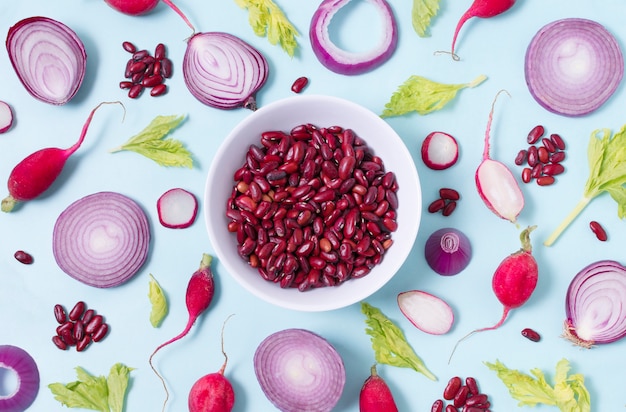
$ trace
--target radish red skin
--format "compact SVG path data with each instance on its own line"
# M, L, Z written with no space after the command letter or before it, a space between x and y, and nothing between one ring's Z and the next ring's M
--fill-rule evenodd
M360 412L398 412L398 409L390 389L384 380L378 375L375 364L371 368L371 373L364 383L360 392L359 407Z
M451 51L452 56L457 61L458 57L455 53L455 47L459 32L467 20L473 17L486 18L490 18L498 15L510 9L515 4L515 0L474 0L473 4L470 7L461 17L458 22L453 37Z
M235 394L232 385L225 377L222 372L216 372L204 376L195 382L190 391L188 401L189 412L230 412L233 408L235 400Z
M109 6L122 13L136 16L145 14L149 12L155 8L158 4L160 0L104 0Z

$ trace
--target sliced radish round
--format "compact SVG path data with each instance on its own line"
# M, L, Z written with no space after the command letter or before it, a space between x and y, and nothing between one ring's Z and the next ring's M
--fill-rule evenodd
M192 225L196 217L198 209L198 203L194 194L182 188L174 188L165 192L157 201L157 210L160 223L165 227L179 229L186 228Z
M451 328L454 322L454 315L451 307L445 301L438 297L426 292L418 290L412 290L399 293L397 297L398 306L403 314L412 324L423 332L435 335L441 335L447 333Z
M436 131L429 134L423 141L421 149L421 154L423 161L427 167L436 170L441 170L449 168L457 162L459 153L456 139L448 133L440 132Z
M13 123L13 113L11 108L5 101L0 101L0 133L4 133L10 129Z

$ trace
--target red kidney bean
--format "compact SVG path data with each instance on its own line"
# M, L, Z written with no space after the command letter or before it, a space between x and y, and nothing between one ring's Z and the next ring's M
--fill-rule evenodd
M165 84L161 83L162 84L158 84L151 88L150 95L155 97L158 96L165 94L167 91L167 87Z
M139 97L143 91L144 89L144 87L140 84L133 84L133 86L129 89L128 96L133 99Z
M520 165L524 164L527 158L527 150L523 149L519 151L514 160L514 163L519 166Z
M154 57L155 59L160 60L164 59L166 56L166 48L164 44L163 43L159 43L155 48Z
M527 137L527 140L528 144L533 144L537 142L544 134L545 132L545 128L541 125L537 125L530 131Z
M434 402L431 408L431 412L443 412L444 404L443 400L439 399Z
M488 406L484 407L483 407L470 406L463 409L464 412L489 412Z
M477 406L484 405L488 400L488 396L485 394L477 394L469 397L467 399L464 405L467 407Z
M553 176L558 175L564 172L564 167L559 163L553 163L549 164L546 164L543 168L543 173L544 175Z
M73 336L76 341L80 341L85 335L84 325L82 321L80 320L79 320L75 322L73 329Z
M68 347L68 346L59 335L52 337L52 341L57 347L58 348L62 350L66 350Z
M543 146L548 152L552 153L556 152L557 148L554 142L549 138L543 138L542 141Z
M15 259L19 261L20 263L28 265L33 263L34 259L32 255L24 251L20 250L19 250L14 253L14 255Z
M299 93L307 86L308 82L308 78L303 76L296 79L293 83L291 87L291 90L295 93Z
M138 50L131 42L123 42L122 47L133 55L128 61L125 68L124 76L129 81L122 81L119 85L121 89L128 90L128 96L133 99L138 98L142 93L145 88L150 88L150 96L159 96L167 93L167 88L164 83L164 78L170 78L172 73L172 66L171 62L166 56L166 49L164 44L160 43L155 47L155 55L153 56L146 50Z
M453 405L447 405L445 409L445 412L458 412L458 408Z
M522 336L523 336L532 341L536 342L540 341L541 338L539 333L534 330L530 328L524 328L521 332Z
M89 345L92 341L92 339L90 335L84 335L82 339L76 343L76 349L79 353L80 352L84 351Z
M541 163L537 163L531 170L531 178L535 178L535 179L541 176L544 172L543 173L544 165Z
M460 387L460 388L455 395L453 399L453 402L454 406L458 408L463 406L465 403L469 395L469 388L465 385Z
M67 320L67 315L65 309L62 305L58 304L57 303L54 307L54 314L56 321L60 324L64 324Z
M439 191L440 196L442 199L451 200L455 200L455 201L460 199L460 195L459 192L453 189L449 188L441 188Z
M123 49L132 54L136 52L137 50L136 46L132 43L127 41L124 41L122 44Z
M590 228L597 238L597 239L601 241L605 241L609 238L608 237L607 233L600 223L596 221L591 221L589 224Z
M528 183L531 181L532 177L532 169L528 167L527 167L523 169L521 175L522 180L524 183Z
M542 146L537 148L537 158L539 162L543 163L547 163L549 160L550 153L548 149L546 147Z
M469 388L470 394L471 395L477 395L480 393L478 387L476 379L472 377L467 377L465 380L465 385Z
M559 134L550 134L550 139L557 149L561 150L565 150L566 146L565 142Z
M538 185L542 186L546 186L551 185L555 182L555 178L552 176L541 176L536 179Z
M91 335L93 342L98 342L102 340L107 334L109 329L109 325L106 323L102 323L98 329Z
M442 215L448 217L446 216L450 216L456 208L457 206L457 202L455 201L449 201L445 206L442 211Z
M429 213L435 213L442 210L445 207L446 203L444 199L439 198L429 204L428 209Z
M81 318L85 310L86 306L85 302L81 301L78 301L72 309L70 310L69 315L69 319L74 322Z
M95 315L90 322L86 325L85 326L85 332L89 334L93 334L100 326L103 322L103 317L100 315Z
M549 158L549 162L554 164L562 162L564 160L566 156L565 152L561 151L557 151L559 152L552 153Z
M67 333L72 334L74 323L71 321L67 321L62 324L56 328L56 331L57 335L62 336L66 334Z
M528 164L531 168L535 166L539 160L538 155L538 150L535 146L531 146L528 150L527 161Z
M443 398L446 400L453 400L455 396L458 392L462 386L462 381L459 376L455 376L450 379L444 389L443 394Z

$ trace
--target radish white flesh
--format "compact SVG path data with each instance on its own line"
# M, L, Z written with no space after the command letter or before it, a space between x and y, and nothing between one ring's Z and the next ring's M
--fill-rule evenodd
M4 133L10 129L13 123L13 113L11 108L5 101L0 101L0 133Z
M478 192L481 198L489 209L495 214L501 218L516 223L517 218L524 206L524 198L520 188L514 176L508 167L501 162L491 159L489 152L490 148L489 139L495 104L498 96L502 91L501 90L493 101L487 124L484 144L483 159L476 171L475 175L475 179Z
M186 228L192 225L197 215L198 207L198 203L196 197L190 192L181 188L174 188L165 192L157 201L157 208L159 220L164 227L171 228Z
M426 166L435 170L441 170L449 168L457 162L458 158L458 145L456 139L452 136L446 133L437 131L429 134L423 141L421 149L421 156Z
M449 332L454 322L454 315L452 309L447 302L438 297L426 292L418 290L412 290L399 293L397 299L398 305L402 313L412 324L423 332L435 335L441 335Z

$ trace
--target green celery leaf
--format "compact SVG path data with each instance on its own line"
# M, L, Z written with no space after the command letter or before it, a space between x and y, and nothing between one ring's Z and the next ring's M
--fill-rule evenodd
M381 115L383 118L403 115L415 111L421 115L425 115L441 109L454 99L459 91L465 88L472 88L482 83L487 77L483 75L478 77L470 83L458 84L451 84L439 83L420 76L413 75L408 78L392 95L389 102L385 105L385 109Z
M590 396L584 384L584 377L580 374L568 375L571 366L565 358L557 362L554 387L548 383L542 371L536 368L530 370L531 376L517 370L509 369L498 360L494 363L485 362L486 366L495 372L508 389L512 397L519 401L518 406L529 406L533 407L540 404L556 406L563 412L590 412Z
M411 368L432 380L437 380L436 376L427 368L422 360L415 352L406 339L401 329L396 325L377 308L363 301L361 307L363 313L366 317L366 324L370 327L366 329L366 333L371 336L372 347L375 352L375 358L378 363L401 367Z
M111 411L112 412L123 412L126 394L130 377L130 373L133 369L126 366L120 363L117 363L111 367L109 375L107 378L108 396L108 401Z
M280 7L273 0L235 0L235 3L241 7L248 10L249 18L249 23L256 35L260 37L267 36L268 41L273 45L280 44L281 48L291 57L293 57L298 46L296 38L300 35L294 25L290 22Z
M193 159L191 154L184 146L182 142L174 139L166 139L166 136L181 124L185 117L172 115L169 116L158 116L153 119L147 127L143 129L140 133L130 138L127 142L120 146L111 150L112 153L125 150L135 152L144 156L154 161L161 166L172 167L182 167L193 168Z
M150 274L149 289L148 297L151 303L150 322L154 328L158 327L166 316L168 312L168 304L164 293L161 287L152 274Z
M428 29L430 26L432 18L436 16L439 10L439 6L440 0L413 0L412 15L412 25L417 34L421 37L429 37Z

